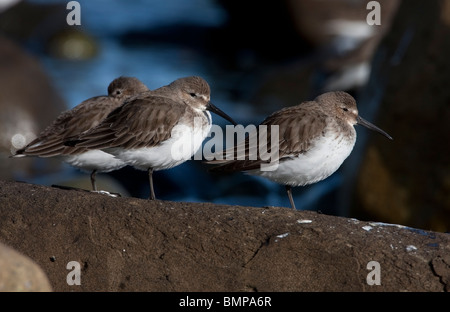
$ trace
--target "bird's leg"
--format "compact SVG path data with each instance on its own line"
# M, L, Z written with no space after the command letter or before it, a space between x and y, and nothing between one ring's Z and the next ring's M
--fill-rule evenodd
M155 200L156 199L153 184L153 176L152 178L153 172L153 168L149 168L148 171L149 180L150 190L150 195L149 199L151 200Z
M121 194L119 193L111 193L107 191L99 191L97 190L96 181L96 177L97 169L93 170L90 176L92 187L92 191L98 193L105 194L112 197L121 197Z
M296 210L295 204L292 196L292 190L291 186L287 185L284 187L286 187L286 191L292 208L295 210Z
M96 174L97 170L95 168L90 175L91 183L93 191L97 191L96 182L95 177L96 179Z

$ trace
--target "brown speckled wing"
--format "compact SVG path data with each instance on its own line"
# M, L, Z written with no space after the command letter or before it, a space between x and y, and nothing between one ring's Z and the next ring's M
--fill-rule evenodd
M91 149L101 149L119 147L129 149L145 147L153 147L170 138L172 128L178 123L180 116L185 113L187 106L181 105L166 97L156 96L152 95L145 98L137 99L122 106L115 110L97 127L78 137L75 147L85 147Z
M278 125L279 135L279 161L283 161L283 159L298 155L307 152L310 148L313 140L322 135L326 124L326 117L317 105L317 102L304 102L299 105L285 108L272 114L263 121L260 125L267 125L266 129L258 127L258 132L251 134L246 138L245 142L239 145L245 144L245 160L213 160L206 163L219 165L210 169L213 171L244 171L258 169L262 163L267 162L261 159L259 152L256 160L249 160L249 142L255 136L259 135L259 131L267 131L266 138L267 142L258 142L258 151L261 147L270 152L271 142L271 125ZM239 144L232 150L224 151L224 156L237 151ZM259 144L267 144L265 147ZM276 159L271 160L276 162Z
M81 150L76 148L65 146L64 143L68 138L77 136L90 129L96 126L113 110L121 104L121 102L111 97L103 96L99 96L87 100L81 103L71 110L66 111L60 114L55 121L42 132L36 139L31 142L24 148L18 151L17 154L22 154L32 156L49 157L64 154L70 154Z

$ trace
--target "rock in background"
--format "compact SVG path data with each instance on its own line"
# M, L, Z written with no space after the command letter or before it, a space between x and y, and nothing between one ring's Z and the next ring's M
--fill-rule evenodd
M450 227L450 91L448 83L450 79L450 1L404 1L399 9L392 28L378 49L373 62L373 74L367 87L361 92L360 103L367 106L379 102L377 125L391 134L394 140L388 149L382 139L375 135L371 137L357 177L357 188L352 215L394 223L407 224L411 226L438 231L449 231Z
M7 246L1 243L0 244L0 292L45 292L52 291L49 281L42 269L33 261L27 257Z
M133 198L115 198L89 192L69 191L29 184L0 181L0 240L33 259L42 267L55 291L318 291L448 291L450 283L450 238L448 234L425 231L398 225L377 223L324 215L309 211L296 211L286 208L260 208L194 203L144 200ZM67 277L74 269L67 269L67 264L75 260L80 266L80 285L68 285ZM372 280L374 267L368 266L372 260L379 263L380 285L368 285L367 279Z

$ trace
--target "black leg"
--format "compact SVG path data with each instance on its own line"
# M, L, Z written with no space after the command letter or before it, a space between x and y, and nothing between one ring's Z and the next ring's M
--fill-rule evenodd
M153 180L152 176L153 172L153 168L149 168L148 171L149 180L150 188L150 195L149 199L151 200L155 200L156 199L153 186Z
M291 186L287 185L286 186L286 190L291 206L295 211L296 209L295 204L293 199L292 196L292 190Z
M96 174L97 170L93 170L90 176L91 182L92 187L93 191L97 191L96 182L95 177L96 179Z

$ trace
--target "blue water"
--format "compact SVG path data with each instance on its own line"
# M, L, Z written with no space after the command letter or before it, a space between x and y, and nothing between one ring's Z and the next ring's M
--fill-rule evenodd
M208 0L184 1L180 0L160 1L153 0L129 1L119 0L109 1L79 1L81 8L81 28L93 36L100 47L99 55L94 59L82 62L60 60L43 56L44 63L58 88L71 108L89 97L105 93L107 86L112 79L121 75L128 75L135 76L143 81L152 89L168 83L179 77L196 74L208 77L199 54L195 51L168 44L141 45L137 47L122 45L119 40L121 36L128 32L149 30L167 25L185 22L201 26L210 27L218 26L225 21L225 12ZM65 1L53 1L33 0L38 3L68 3Z
M58 90L70 109L89 97L105 94L109 82L120 75L137 77L151 89L157 88L183 76L198 75L206 79L211 85L213 102L240 123L261 121L264 117L244 100L231 96L228 87L235 82L229 80L246 73L232 72L225 72L219 67L211 65L214 58L193 46L178 44L174 42L148 42L141 44L123 44L124 35L131 32L157 31L167 26L184 24L199 27L221 27L227 20L227 14L214 0L197 0L193 1L177 0L164 1L150 0L127 1L121 0L101 0L99 1L81 1L81 28L93 36L99 47L99 53L95 58L84 61L67 61L41 54L41 60ZM218 203L257 206L290 206L283 187L261 178L247 176L242 174L235 174L222 177L209 175L205 166L191 161L170 170L155 173L155 179L157 198L181 201L209 201ZM341 179L339 175L335 174L327 180L306 188L294 190L294 198L299 209L318 209L317 204L321 198L330 194L339 186ZM131 179L138 179L142 182L136 190L141 198L148 196L148 181L143 173L131 172ZM50 185L52 177L46 176L37 181ZM54 1L32 0L36 3L67 3L67 1ZM80 174L66 166L63 174ZM227 123L215 115L214 122L220 125Z

